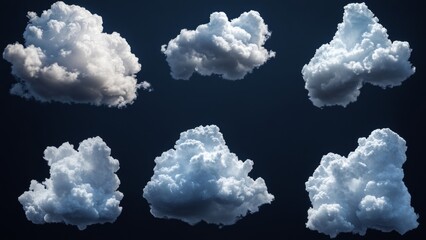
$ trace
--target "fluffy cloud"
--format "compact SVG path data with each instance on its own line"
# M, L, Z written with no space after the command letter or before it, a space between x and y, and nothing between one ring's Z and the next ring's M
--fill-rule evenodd
M222 12L215 12L210 15L210 23L200 25L194 30L182 29L179 35L174 39L170 40L167 46L163 45L160 50L167 56L167 61L171 69L172 78L188 80L195 71L202 75L207 75L216 74L220 75L225 79L233 80L242 79L248 73L264 64L270 58L275 56L275 52L266 50L263 46L271 33L258 12L254 11L245 12L238 17L229 21L226 14Z
M231 225L244 216L249 212L253 213L258 211L260 205L273 202L274 196L268 193L266 185L262 178L252 179L247 175L252 169L254 163L250 160L242 161L234 154L230 152L217 126L211 125L205 127L201 126L182 133L177 141L174 149L170 149L155 159L154 174L143 190L143 196L150 204L151 212L155 217L179 219L192 225L201 221L221 225Z
M87 103L95 105L106 105L112 107L120 107L133 103L137 96L137 89L142 86L137 83L135 76L141 69L138 59L131 51L130 47L124 38L115 32L108 34L103 32L102 18L96 14L92 14L84 8L74 5L68 5L62 2L57 2L39 16L33 12L28 13L29 22L24 32L25 46L18 43L8 45L3 52L3 58L12 64L12 74L19 80L11 89L10 93L26 98L32 98L44 102L56 101L67 103Z
M24 192L18 199L23 206L27 219L36 224L63 222L67 224L76 225L80 230L84 230L88 225L100 223L113 222L120 214L122 209L119 205L123 195L120 191L116 191L120 184L120 181L115 173L119 168L119 162L110 156L111 149L106 145L100 137L96 137L87 139L81 142L77 151L68 142L63 144L58 148L54 147L47 147L44 153L44 158L50 167L50 178L40 183L35 180L31 181L29 191Z
M330 43L322 45L316 52L314 56L308 64L304 66L302 72L305 83L305 87L309 92L309 96L314 105L318 107L336 105L346 106L350 103L356 101L360 93L361 88L364 83L368 83L384 88L397 86L414 73L415 69L408 60L410 56L411 52L408 42L395 41L393 42L388 39L387 30L377 21L379 21L364 3L355 3L346 5L343 18L343 22L338 25L338 29L333 39Z
M362 235L366 233L367 227L387 232L394 230L402 234L418 226L418 218L410 204L411 197L403 181L404 174L401 166L406 160L405 152L407 148L405 141L390 129L379 129L373 131L369 137L357 139L359 145L355 151L350 153L348 158L332 153L323 156L320 165L306 183L306 189L309 193L309 197L312 203L313 207L308 210L308 221L305 225L311 229L334 237L341 232L352 232Z

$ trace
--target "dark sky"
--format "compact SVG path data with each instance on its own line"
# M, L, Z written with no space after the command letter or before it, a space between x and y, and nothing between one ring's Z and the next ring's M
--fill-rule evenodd
M10 95L9 90L15 79L10 73L10 64L2 59L0 66L1 151L3 164L1 173L2 191L1 211L3 218L0 233L13 239L39 238L66 239L145 239L151 236L193 239L273 238L288 239L329 239L328 236L304 228L310 203L304 184L318 165L323 155L332 152L345 155L356 148L358 137L367 137L373 129L388 127L405 139L408 147L404 181L412 197L412 206L420 216L418 228L401 236L395 232L387 233L371 230L363 237L350 234L341 234L335 239L419 239L426 236L425 224L426 208L424 162L423 155L426 131L425 41L426 18L420 0L395 0L365 1L368 6L388 31L391 40L408 41L413 51L410 59L417 72L399 87L385 90L369 85L363 87L358 101L345 107L316 108L308 98L301 72L303 65L308 63L318 47L331 40L343 15L343 7L350 2L339 0L318 1L314 0L272 1L247 0L183 1L122 1L66 1L67 4L77 4L103 17L105 32L117 31L125 38L142 65L137 79L149 81L153 86L154 92L140 92L135 104L122 109L76 104L42 103ZM262 206L259 212L248 216L231 226L221 228L203 223L194 226L175 220L156 219L149 213L149 205L142 196L142 189L152 176L155 157L172 147L182 131L206 124L215 124L219 126L230 149L241 159L252 159L255 163L251 178L264 177L269 192L276 196L272 204ZM28 221L17 198L28 189L31 178L41 181L49 176L47 163L42 157L46 146L58 146L67 141L76 146L81 140L100 135L112 150L112 156L120 161L120 169L117 174L121 180L120 191L124 193L123 211L114 224L92 225L82 232L73 226L58 224L35 225ZM205 77L195 75L188 81L173 80L169 74L169 66L159 48L178 34L182 28L193 29L200 24L208 22L210 13L223 10L231 19L248 10L258 10L273 34L264 46L278 55L240 81L226 81L217 76ZM0 22L2 30L0 48L4 49L8 43L23 42L22 34L27 24L26 11L43 12L55 1L33 1L15 0L3 5Z

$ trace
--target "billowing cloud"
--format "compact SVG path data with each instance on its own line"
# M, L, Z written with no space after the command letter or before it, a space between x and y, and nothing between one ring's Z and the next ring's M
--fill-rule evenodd
M201 221L221 225L231 225L248 213L258 212L260 205L273 202L274 196L268 193L264 180L260 177L254 180L247 175L253 168L253 160L240 161L235 154L230 152L217 126L211 125L205 127L201 126L182 133L174 148L167 151L155 159L154 174L143 190L143 196L150 204L151 212L155 217L164 218L178 219L193 225Z
M319 107L335 105L347 106L350 102L355 102L360 93L360 90L364 83L367 83L384 88L397 86L414 73L415 69L408 60L410 56L411 52L408 42L395 41L393 42L388 39L387 31L382 25L378 23L379 21L364 3L354 3L346 5L343 18L343 22L338 25L338 29L333 39L330 43L322 45L316 52L314 56L308 64L304 66L302 72L305 83L305 87L309 92L309 97L315 106Z
M12 64L12 73L19 81L11 87L10 93L26 98L32 98L44 102L56 101L67 103L87 103L95 105L106 105L112 107L120 107L133 103L137 96L137 89L142 86L137 83L135 76L141 69L138 59L131 51L130 47L124 38L118 33L107 34L103 32L102 18L81 7L74 5L68 5L62 2L57 2L39 16L33 12L28 13L29 22L24 32L25 46L18 43L8 45L3 52L3 58Z
M168 45L162 45L161 50L167 57L167 61L171 69L171 76L175 79L181 79L188 80L195 71L204 76L209 76L216 73L226 79L232 80L243 79L245 75L264 64L268 59L275 56L275 53L264 48L263 46L271 34L268 30L268 27L260 15L257 11L245 12L238 17L229 21L227 15L223 12L215 12L210 15L210 23L200 25L194 30L182 29L179 35L175 38L169 41Z
M80 230L84 230L88 225L110 222L113 223L120 214L122 209L119 205L123 195L120 191L116 191L120 184L120 181L115 173L119 168L119 162L110 156L111 150L100 137L96 137L87 139L81 142L77 151L67 142L63 144L58 148L54 147L47 147L44 153L44 158L50 167L50 177L41 183L32 179L29 190L25 192L18 198L24 209L27 219L36 224L53 223L63 222L67 224L76 225Z
M309 197L312 203L313 207L308 210L308 220L306 224L308 228L334 237L341 232L350 232L362 235L366 233L367 227L387 232L394 230L401 234L418 227L417 217L411 204L411 197L403 181L404 174L402 166L406 159L406 141L389 129L379 129L373 131L368 138L358 138L359 146L346 157L331 153L323 156L320 165L306 183L306 189L309 193Z

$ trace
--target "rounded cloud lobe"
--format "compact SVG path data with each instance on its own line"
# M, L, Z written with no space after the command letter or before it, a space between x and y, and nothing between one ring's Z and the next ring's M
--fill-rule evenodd
M167 61L171 69L171 74L174 79L181 79L188 80L195 71L204 76L209 76L216 73L225 79L234 80L243 79L246 75L262 65L270 58L275 56L275 53L264 48L263 46L271 34L259 13L255 11L243 12L239 17L229 21L227 15L222 12L215 12L210 15L210 23L200 25L194 30L182 29L180 33L176 38L171 40L168 44L162 46L161 50L167 57Z
M411 197L403 181L404 173L401 167L406 160L406 141L389 129L379 129L373 131L368 138L361 138L357 141L359 145L355 151L350 153L347 158L333 153L323 156L321 163L306 183L306 189L309 193L309 197L312 203L313 207L308 210L308 220L306 224L308 228L334 237L341 232L352 232L362 235L366 233L367 227L387 232L394 230L401 234L418 227L418 217L411 206Z
M18 43L8 45L3 52L3 58L12 64L12 74L17 77L18 81L11 89L11 93L26 98L32 98L44 102L56 101L67 103L87 103L95 105L106 105L112 107L120 107L133 103L137 96L137 90L141 85L137 83L135 76L141 69L138 59L131 51L130 47L124 38L115 32L108 34L103 32L102 18L96 14L92 14L84 8L74 5L68 5L62 2L57 2L39 16L33 12L28 13L29 22L24 32L25 46Z
M143 196L150 204L151 212L155 217L164 218L178 219L193 225L201 221L221 225L231 225L244 216L249 212L253 213L258 211L260 206L273 201L274 196L268 193L266 185L262 178L252 179L247 175L252 169L254 163L250 160L242 161L234 154L230 152L217 126L211 125L205 127L201 126L181 133L180 138L176 143L175 149L170 149L155 159L154 174L143 190Z
M116 191L120 184L120 181L115 173L119 168L119 162L110 156L111 149L106 145L100 137L96 137L87 139L80 143L77 152L69 142L62 144L59 148L53 147L47 147L44 153L44 158L50 167L50 177L41 183L34 180L31 181L29 191L24 192L18 199L24 208L27 219L36 224L65 222L67 224L75 225L82 231L89 225L100 223L114 222L120 214L122 209L119 205L123 195L120 191Z
M319 107L335 105L346 106L350 103L356 101L360 93L360 89L364 83L369 83L384 88L397 86L414 73L415 69L408 60L410 56L411 52L408 42L395 41L393 42L388 39L387 30L377 21L379 21L364 3L355 3L346 5L343 18L343 22L338 25L338 29L333 39L330 43L322 45L316 52L314 56L308 64L303 67L302 72L305 83L305 87L309 92L309 97L315 106Z

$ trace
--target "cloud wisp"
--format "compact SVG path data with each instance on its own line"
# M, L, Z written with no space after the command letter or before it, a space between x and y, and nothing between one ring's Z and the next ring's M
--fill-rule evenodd
M201 126L182 133L174 148L167 151L155 159L154 174L143 190L143 196L150 205L152 214L158 218L178 219L192 225L202 221L213 224L224 225L229 225L233 224L248 213L253 213L258 211L261 205L272 202L274 198L273 194L268 193L265 181L260 177L254 180L247 175L253 168L253 161L249 160L244 161L238 160L237 156L229 150L218 127L214 125L206 126Z
M358 138L359 146L346 157L331 153L323 156L321 163L306 183L306 188L313 206L308 211L308 221L305 225L309 228L333 237L342 232L351 232L355 234L365 235L367 228L388 232L394 230L401 234L416 228L418 224L418 217L411 206L411 197L403 181L404 174L402 166L406 159L405 153L407 148L405 140L389 129L377 129L372 132L368 138Z
M103 32L103 22L101 17L77 5L68 5L60 1L53 4L51 8L45 11L39 16L33 12L28 12L29 22L24 32L25 46L19 43L9 44L3 52L3 58L12 64L12 73L18 80L9 91L13 94L26 98L33 98L41 102L86 103L94 105L106 105L110 107L122 107L134 102L137 96L137 89L146 85L137 83L136 75L141 69L138 59L131 51L129 44L119 33L114 32L110 34Z
M116 189L120 186L120 181L115 173L119 168L119 162L110 156L111 150L100 137L96 137L87 139L81 142L77 150L74 149L72 145L67 142L58 147L47 147L44 153L44 158L50 167L50 178L45 179L42 183L32 180L28 191L24 192L18 199L24 209L27 219L36 224L53 223L63 223L77 226L80 230L84 230L88 225L114 222L123 209L119 205L124 195Z
M239 17L229 21L227 15L223 12L215 12L210 15L210 23L200 25L194 30L182 29L179 35L167 44L162 46L161 50L166 56L167 61L171 69L171 76L175 79L181 79L188 80L195 71L204 76L209 76L213 74L220 75L223 79L234 80L243 79L246 75L262 65L269 59L275 56L275 52L265 49L264 44L271 34L259 13L256 11L243 12Z
M383 88L399 86L416 71L409 61L411 50L408 42L398 41L390 41L388 37L387 30L380 24L378 19L368 8L364 3L352 3L344 7L344 11L343 22L338 25L336 34L330 42L321 46L307 65L303 66L302 73L305 83L305 87L308 91L309 98L315 106L319 107L337 105L345 107L351 102L355 102L360 94L360 90L365 82Z

